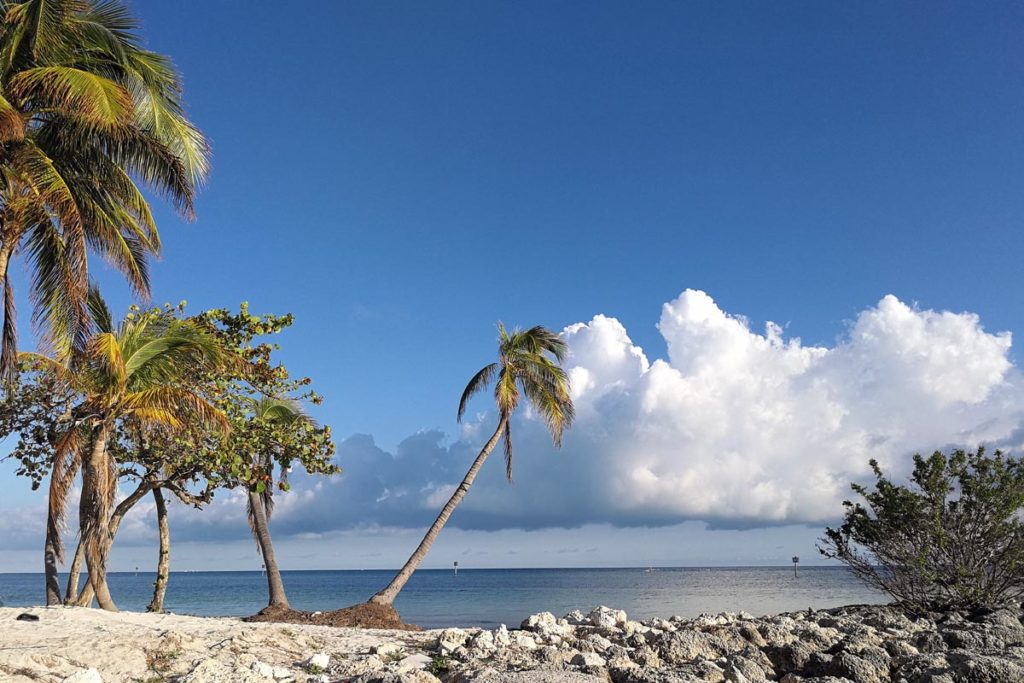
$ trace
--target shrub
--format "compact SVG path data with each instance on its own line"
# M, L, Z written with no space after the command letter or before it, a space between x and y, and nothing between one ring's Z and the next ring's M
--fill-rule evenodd
M914 611L1004 606L1019 603L1024 595L1024 527L1018 514L1024 504L1024 464L1018 459L1007 457L999 451L988 457L982 447L973 453L957 450L947 456L937 451L930 458L914 455L914 466L909 485L897 485L886 479L876 461L870 461L876 480L873 491L855 483L852 488L864 502L844 502L845 514L839 529L827 528L818 550L825 556L840 560L867 584L890 594L903 606Z

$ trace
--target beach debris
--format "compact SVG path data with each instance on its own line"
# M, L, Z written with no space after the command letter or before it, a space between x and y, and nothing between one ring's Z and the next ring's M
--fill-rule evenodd
M27 612L19 614L16 618L17 621L38 622L41 618L37 615L32 614Z

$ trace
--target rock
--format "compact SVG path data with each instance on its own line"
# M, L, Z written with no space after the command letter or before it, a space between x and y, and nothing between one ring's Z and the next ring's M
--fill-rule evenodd
M471 648L481 655L486 656L496 649L496 645L493 632L488 631L480 631L471 641Z
M586 618L582 612L578 610L574 610L565 615L564 619L568 624L576 626L587 624Z
M82 669L61 680L61 683L103 683L102 678L98 671L92 667L87 669ZM20 620L20 614L18 618Z
M935 632L926 632L918 635L914 643L917 650L923 653L936 653L943 652L947 649L945 641L941 635Z
M370 652L377 655L382 659L387 659L403 653L405 648L400 644L392 642L385 642L370 648Z
M608 629L614 629L626 623L628 619L626 613L621 610L616 610L603 606L599 606L590 612L587 617L587 623L593 626Z
M351 683L440 683L438 678L427 672L418 670L409 672L376 672L364 674L355 678L351 679Z
M730 656L725 671L726 680L735 683L767 683L769 679L764 670L756 663L750 659L739 655Z
M506 626L502 623L493 633L494 645L499 648L506 648L511 645L512 641Z
M1004 656L983 654L951 652L947 654L947 658L953 671L956 675L956 680L968 681L972 683L1004 683L1012 681L1024 681L1024 663L1019 659L1015 661Z
M443 653L450 653L465 645L470 638L470 634L462 629L454 628L442 630L438 637L437 648Z
M530 671L497 671L493 669L485 669L485 670L464 676L454 678L451 683L594 683L606 683L606 679L582 673L567 671L538 670Z
M690 662L699 658L714 660L726 654L720 640L713 635L702 631L681 630L663 634L658 641L658 649L661 659L673 664L680 664Z
M397 663L396 667L397 671L401 672L424 669L432 662L432 658L422 653L417 653L406 656Z
M887 683L889 679L889 666L881 667L863 658L848 652L841 652L834 656L829 664L828 673L834 676L848 679L854 683Z
M317 669L321 671L326 670L330 664L330 656L325 653L316 653L307 659L303 664L306 669Z
M605 659L596 653L580 653L573 657L570 663L576 666L595 667L605 667Z
M738 632L740 636L753 645L757 647L764 647L767 643L764 638L755 626L749 623L744 623L739 627Z

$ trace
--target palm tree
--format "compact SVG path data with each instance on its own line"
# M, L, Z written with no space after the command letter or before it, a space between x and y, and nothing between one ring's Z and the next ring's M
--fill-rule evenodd
M119 421L127 420L141 428L160 425L174 430L190 422L200 422L227 432L227 418L188 385L190 377L229 360L217 340L191 322L180 320L166 310L130 313L115 331L108 309L94 288L89 297L90 317L95 321L96 329L83 346L75 349L69 363L37 354L20 354L40 371L50 373L83 398L73 411L73 423L58 439L51 478L47 534L58 555L62 552L60 536L69 490L79 468L83 476L79 509L80 537L90 581L100 608L117 610L105 582L107 556L111 542L110 523L116 492L116 462L108 447Z
M564 359L567 348L565 342L556 334L541 326L536 326L525 331L515 330L510 334L499 322L499 361L485 366L468 383L459 402L457 418L460 422L470 398L495 380L494 396L498 411L498 425L461 482L409 559L389 584L370 599L370 603L390 606L429 551L438 534L468 491L482 466L500 440L504 441L506 476L511 483L512 477L511 417L523 396L546 423L556 447L560 447L564 430L570 426L575 416L568 377L560 364Z
M263 441L268 448L264 452L253 455L254 476L247 486L247 510L250 527L264 561L267 576L269 600L268 607L274 610L290 608L280 571L276 559L269 529L269 522L273 509L273 471L275 460L275 452L285 447L275 436L275 427L285 427L300 422L312 422L296 401L285 398L261 397L249 400L251 412L251 427L258 428L265 425L270 427L269 433ZM283 470L281 476L282 483L286 483L287 471Z
M194 192L207 174L209 149L203 136L184 114L180 78L167 57L142 49L137 35L138 25L120 0L29 0L22 2L0 1L0 279L4 286L4 318L0 370L10 381L16 368L14 296L8 274L11 258L22 255L30 265L35 321L43 326L56 353L65 355L88 335L87 304L89 281L86 252L91 248L121 271L135 292L145 299L149 292L148 256L160 253L160 240L150 208L139 183L169 200L185 218L192 218Z

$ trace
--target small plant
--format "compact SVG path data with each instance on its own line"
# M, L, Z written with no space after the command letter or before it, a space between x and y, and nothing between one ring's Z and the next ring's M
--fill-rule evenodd
M1018 514L1024 505L1024 463L997 451L989 457L981 447L974 453L957 450L947 456L937 451L930 458L914 455L914 466L909 485L897 485L887 479L874 459L870 463L876 479L873 491L855 483L852 487L864 502L843 502L846 510L841 527L827 529L818 550L825 556L845 563L853 573L869 585L893 596L901 606L914 611L954 609L993 608L1018 603L1024 598L1024 526Z
M450 672L452 667L450 659L446 656L438 654L432 656L431 662L426 669L435 676L439 677Z
M156 677L145 679L145 683L154 683L165 680L169 675L173 667L174 660L178 658L182 653L180 650L172 649L157 649L145 650L145 654L147 667Z
M391 652L387 653L381 656L381 660L386 664L392 663L396 663L400 661L406 657L406 654L404 650L398 650Z
M326 672L325 668L321 666L316 664L311 663L305 666L306 672L312 675L318 675Z

